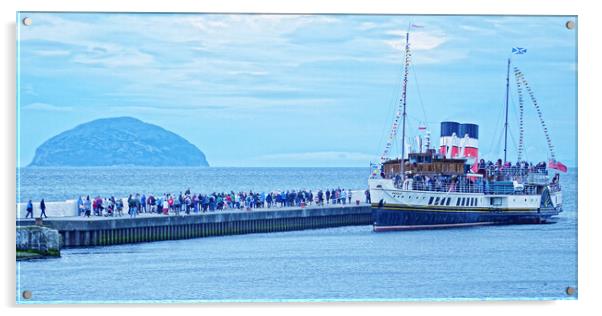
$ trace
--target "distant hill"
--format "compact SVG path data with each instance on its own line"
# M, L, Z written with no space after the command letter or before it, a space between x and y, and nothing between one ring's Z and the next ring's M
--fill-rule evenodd
M95 120L78 126L51 138L38 147L30 166L176 166L209 166L204 153L195 146L180 136L155 125L146 123L131 117L115 117Z

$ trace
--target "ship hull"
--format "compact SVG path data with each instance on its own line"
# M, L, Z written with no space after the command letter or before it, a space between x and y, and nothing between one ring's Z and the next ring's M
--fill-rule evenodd
M551 218L559 213L554 209L544 210L522 211L518 212L514 211L490 211L429 209L427 208L422 209L400 206L389 206L383 207L373 206L372 210L373 224L373 229L378 232L383 231L430 229L494 225L521 224L534 224L549 223Z
M370 179L369 183L372 200L372 214L374 231L408 230L446 228L488 225L523 224L539 224L552 222L552 218L562 212L562 192L551 192L547 188L539 195L509 194L495 194L421 191L397 189L390 179Z

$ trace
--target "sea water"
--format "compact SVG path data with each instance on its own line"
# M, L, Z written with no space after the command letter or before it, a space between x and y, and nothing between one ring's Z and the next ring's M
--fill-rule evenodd
M264 234L254 234L63 250L61 258L17 262L17 301L22 302L116 302L231 301L396 300L519 299L555 299L576 298L565 293L567 287L577 288L577 169L571 169L568 174L562 174L561 183L564 193L564 209L555 224L498 226L400 232L374 233L370 226L361 226ZM21 170L21 193L34 198L42 196L52 199L72 198L73 193L96 192L100 194L117 194L132 192L178 191L189 185L193 191L258 190L301 188L345 187L358 188L366 183L365 169L341 168L308 170L277 168L236 168L180 169L180 174L173 174L173 169L146 169L94 168L90 169L39 169ZM32 291L32 298L26 301L20 297L23 290Z
M113 195L117 197L127 197L130 193L161 194L167 193L178 194L189 189L194 193L233 192L266 192L286 190L349 189L366 189L370 168L241 168L167 167L147 168L143 167L77 168L23 168L17 170L17 196L23 201L30 199L37 201L44 197L46 201L63 201L85 195L107 197Z

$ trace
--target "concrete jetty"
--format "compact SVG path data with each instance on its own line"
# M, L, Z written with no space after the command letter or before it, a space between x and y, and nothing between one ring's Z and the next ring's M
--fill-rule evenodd
M99 246L157 241L255 233L263 233L359 225L368 225L372 224L370 204L350 205L341 205L313 206L309 207L267 208L254 209L250 211L241 210L211 212L198 214L180 215L141 214L137 218L121 217L62 217L43 219L43 226L58 230L61 236L63 247L76 247ZM33 225L33 219L17 219L17 227Z
M22 260L60 256L60 239L58 231L47 227L34 225L30 226L18 226L16 232L16 250L17 260Z

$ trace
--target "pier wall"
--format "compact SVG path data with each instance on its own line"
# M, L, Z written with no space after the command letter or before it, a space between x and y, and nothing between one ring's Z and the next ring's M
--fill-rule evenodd
M133 243L206 237L255 233L263 233L359 225L368 225L372 223L372 219L370 206L366 204L357 206L314 207L308 208L267 209L248 211L219 212L179 216L167 216L157 215L134 218L94 218L88 219L79 217L73 218L54 218L44 219L43 226L58 230L62 238L64 247L100 246ZM17 220L17 226L31 225L31 220Z
M60 236L58 231L47 227L33 226L19 226L16 231L16 241L17 259L24 259L42 257L56 257L60 256Z
M65 201L55 201L49 202L45 201L46 207L46 212L47 216L52 217L62 217L77 216L77 211L76 200L69 200ZM25 218L27 213L26 209L27 205L27 201L24 203L17 203L16 207L17 211L17 218ZM39 217L40 215L39 201L32 201L33 207L33 213L34 217Z

